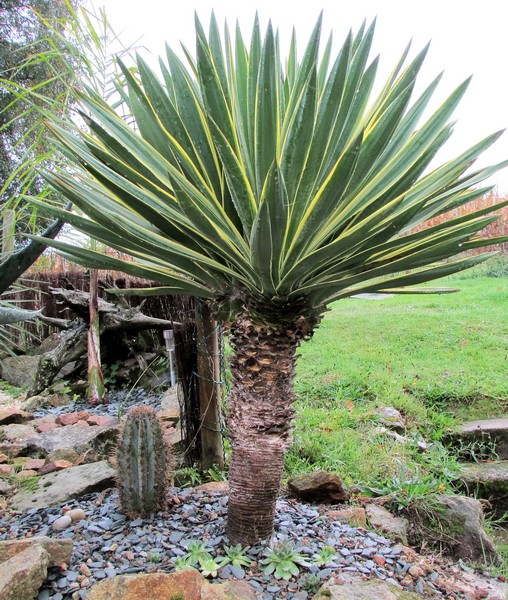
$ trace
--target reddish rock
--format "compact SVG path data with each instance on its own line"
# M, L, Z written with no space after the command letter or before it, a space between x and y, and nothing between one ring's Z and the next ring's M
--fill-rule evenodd
M197 486L196 489L197 490L203 491L211 493L216 492L225 493L229 491L229 485L228 481L213 481Z
M409 524L406 518L396 517L385 508L374 504L366 504L366 513L371 526L390 536L395 540L400 541L404 544L407 544L407 533Z
M39 472L35 470L30 469L28 470L23 470L17 474L17 478L20 479L25 479L31 477L35 477L39 475Z
M89 425L108 426L113 426L118 424L118 420L116 417L108 415L92 415L87 418L87 422Z
M69 468L75 466L71 462L64 460L54 460L56 461L51 461L46 464L40 468L39 473L40 475L44 475L56 471L58 471Z
M47 421L40 423L36 425L36 432L41 433L52 430L58 427L59 427L55 422Z
M339 510L335 510L328 513L329 518L339 521L343 523L347 523L353 526L358 527L366 527L367 522L365 510L360 507L349 507Z
M0 476L8 476L13 474L14 470L14 466L11 464L0 464Z
M380 566L384 566L386 563L386 558L382 556L376 555L375 554L372 558L373 561Z
M4 463L8 462L9 458L6 454L0 454L0 463Z
M316 471L304 475L291 478L288 482L289 490L297 497L307 502L335 504L334 503L348 502L351 494L345 489L340 478L335 474L322 471Z
M211 584L195 570L186 570L168 574L163 573L134 575L130 576L121 575L104 580L93 586L87 594L87 600L146 600L158 598L178 598L185 600L255 600L256 596L252 587L246 581L229 580L222 584Z
M5 406L0 408L0 425L15 424L21 424L33 417L32 415L19 409L18 407L14 406Z
M74 424L80 426L89 427L89 423L86 420L82 419L78 421Z
M27 600L35 597L40 587L46 578L49 559L48 552L41 546L36 544L27 548L1 563L0 576L0 598L7 600Z
M56 419L56 423L63 426L73 425L77 423L78 421L82 420L86 421L90 417L90 413L86 411L77 411L79 412L66 413L59 415Z
M71 559L73 544L72 539L54 539L43 536L35 536L37 537L0 541L0 564L30 547L37 545L43 547L49 555L49 562L48 566L53 567L59 566L64 563L69 564Z
M24 470L38 470L42 468L45 462L45 459L29 459L24 465Z

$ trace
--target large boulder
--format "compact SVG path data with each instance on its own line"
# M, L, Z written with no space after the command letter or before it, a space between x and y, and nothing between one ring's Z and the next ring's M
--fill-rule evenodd
M115 481L115 471L105 459L104 461L72 467L61 471L57 471L41 476L38 480L38 487L36 491L20 490L11 498L11 505L14 510L25 511L31 508L42 508L61 503L80 496L105 489L114 485Z
M48 555L48 567L57 567L64 563L69 564L71 560L73 545L72 539L53 539L42 535L37 537L16 539L10 540L0 541L0 564L31 547L38 545L44 548Z
M463 465L461 469L460 478L466 489L468 494L472 494L477 498L487 500L493 512L501 518L508 512L508 460L485 462L467 464Z
M415 502L407 512L410 521L409 540L412 545L420 545L424 543L429 547L433 546L442 550L456 560L460 559L489 564L499 564L500 560L495 547L485 531L483 524L483 513L480 501L463 496L439 495L431 499Z
M293 477L288 480L288 487L291 493L298 498L304 501L314 503L324 503L333 504L347 502L350 497L349 491L345 489L341 480L336 474L319 471L315 471L304 475Z
M121 575L104 580L93 586L87 594L87 600L154 600L158 599L199 600L255 600L256 596L252 587L246 581L229 580L222 584L211 584L195 570L191 569L168 574L161 573L133 575L129 576Z
M35 597L40 587L46 578L49 561L49 556L46 550L40 545L33 545L16 554L7 560L0 563L0 597L3 600L29 600Z
M23 356L9 357L4 358L0 363L0 377L12 385L18 387L30 387L34 382L41 357L39 356L35 356L21 355Z
M95 458L108 456L115 445L118 431L118 426L92 426L77 424L50 430L25 439L26 452L39 452L51 458L58 452L72 450L79 455L93 449L95 456L89 453L90 461Z

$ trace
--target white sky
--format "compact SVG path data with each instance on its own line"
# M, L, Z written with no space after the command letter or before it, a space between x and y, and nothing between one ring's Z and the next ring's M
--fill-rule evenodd
M232 0L101 0L110 22L126 45L140 38L139 44L156 56L163 54L165 40L176 50L181 40L189 49L194 50L194 10L207 27L212 8L221 26L226 18L232 31L238 18L244 34L248 34L257 9L263 28L270 20L280 31L282 55L286 54L292 27L296 28L299 49L303 48L320 11L324 10L324 44L331 29L337 44L341 44L350 27L356 31L364 19L369 21L378 16L373 52L381 54L379 82L395 64L409 40L413 40L413 55L431 39L431 47L420 78L422 88L444 69L445 75L435 95L434 109L463 80L473 73L473 80L455 115L457 122L454 134L439 157L441 162L453 157L489 134L508 127L508 2L504 0L428 0L419 3L408 0L321 0L314 1ZM508 131L479 160L477 165L486 166L508 159ZM490 182L497 185L500 193L508 193L508 167L496 174Z

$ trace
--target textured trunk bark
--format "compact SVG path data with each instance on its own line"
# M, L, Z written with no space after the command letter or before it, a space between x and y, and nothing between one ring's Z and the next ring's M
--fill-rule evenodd
M297 326L275 329L258 325L246 318L237 320L232 329L232 344L235 354L231 364L233 383L228 421L228 427L231 438L232 454L229 472L230 493L229 500L227 531L231 544L251 545L272 535L276 501L284 465L284 456L288 443L293 412L292 406L294 395L292 383L295 371L295 352L303 335Z
M90 271L90 299L89 308L90 320L88 332L88 384L87 397L90 402L95 404L100 403L104 403L106 400L101 362L100 339L100 322L98 306L98 272L95 268Z

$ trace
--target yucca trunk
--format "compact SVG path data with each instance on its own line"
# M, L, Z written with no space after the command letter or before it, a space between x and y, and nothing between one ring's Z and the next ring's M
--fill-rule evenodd
M232 329L232 344L235 354L231 362L233 382L228 421L228 429L231 437L232 451L229 473L230 492L229 501L227 531L231 545L238 543L246 545L269 538L272 532L276 501L284 465L284 455L288 444L291 422L294 411L292 406L294 395L292 384L295 372L295 353L303 334L296 325L277 329L258 324L247 318L238 319Z

